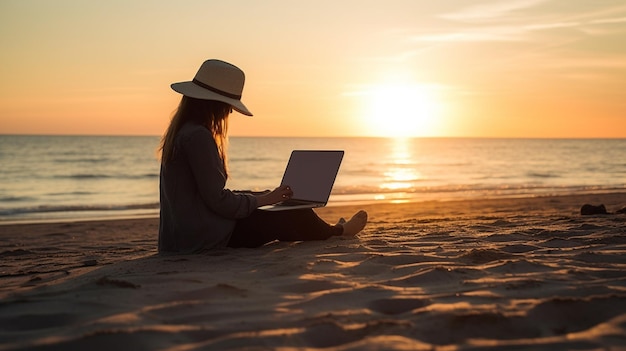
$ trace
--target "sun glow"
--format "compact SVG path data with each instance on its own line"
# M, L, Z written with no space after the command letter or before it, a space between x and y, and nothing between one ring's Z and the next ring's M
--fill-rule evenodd
M441 134L441 105L438 94L439 89L435 86L405 83L387 83L375 86L364 93L366 109L364 113L371 135L389 137L405 137L436 136Z

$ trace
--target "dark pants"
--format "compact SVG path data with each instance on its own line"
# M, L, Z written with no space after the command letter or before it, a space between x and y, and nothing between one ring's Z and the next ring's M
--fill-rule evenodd
M256 210L248 217L238 220L228 244L229 247L247 247L249 248L258 247L275 240L286 241L297 241L324 240L335 235L341 235L343 231L343 227L328 224L323 220L311 209L297 209L299 210L276 211L270 211Z

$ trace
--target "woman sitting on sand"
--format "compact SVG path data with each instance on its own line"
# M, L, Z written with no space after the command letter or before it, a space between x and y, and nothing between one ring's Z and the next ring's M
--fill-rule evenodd
M277 203L288 199L293 195L288 185L258 194L233 192L225 188L227 178L226 135L228 117L233 109L245 115L253 116L240 100L244 82L244 73L237 67L219 60L208 60L203 63L192 81L171 84L172 89L184 95L161 142L160 205L159 252L190 253L221 247L257 247L275 240L293 241L308 240L323 240L336 235L354 236L366 226L367 212L359 211L348 222L342 219L335 225L327 224L311 209L271 212L256 209L261 206Z

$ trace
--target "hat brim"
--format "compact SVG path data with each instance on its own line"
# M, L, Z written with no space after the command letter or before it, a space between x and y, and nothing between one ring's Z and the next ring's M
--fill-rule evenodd
M190 81L171 84L171 88L175 91L189 97L198 99L220 101L230 105L237 111L248 116L254 116L241 101L236 99L230 98L219 94L204 88Z

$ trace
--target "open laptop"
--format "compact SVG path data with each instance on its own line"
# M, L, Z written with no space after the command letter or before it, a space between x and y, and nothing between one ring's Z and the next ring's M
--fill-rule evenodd
M258 209L275 211L321 207L326 206L345 151L315 150L294 150L291 154L280 185L289 185L293 192L292 198L283 202L273 205L263 206Z

